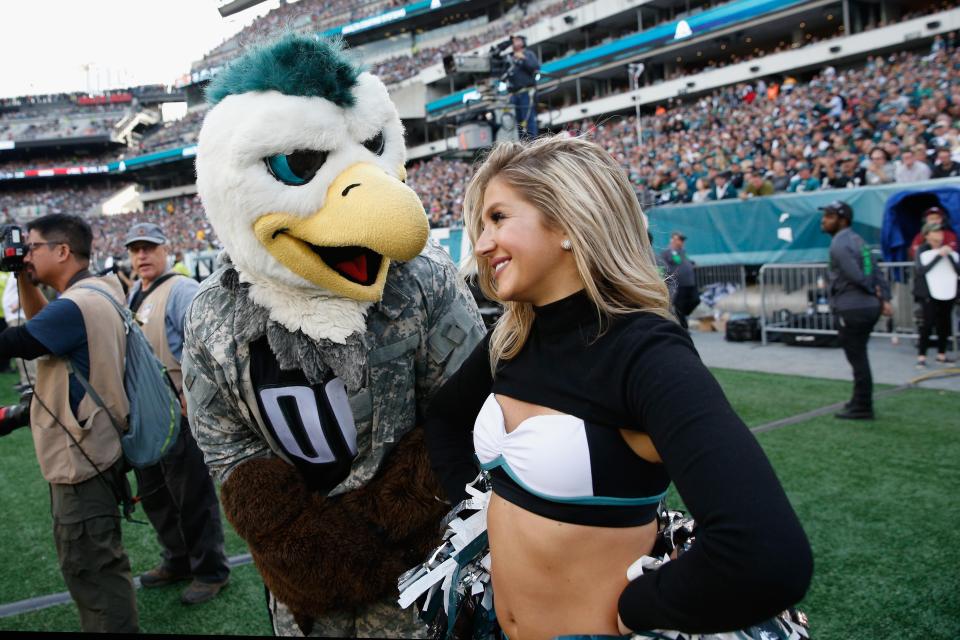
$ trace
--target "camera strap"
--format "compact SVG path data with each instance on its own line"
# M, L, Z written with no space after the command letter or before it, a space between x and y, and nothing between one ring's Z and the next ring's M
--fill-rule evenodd
M157 279L151 284L150 288L144 291L141 280L141 287L132 300L129 306L132 313L136 314L142 304L150 294L158 289L163 282L178 275L176 272L170 272Z
M98 405L106 412L119 437L123 437L124 431L119 423L115 418L99 395L94 389L87 379L78 371L74 368L71 362L67 361L67 366L68 372L74 375L86 392L94 401Z

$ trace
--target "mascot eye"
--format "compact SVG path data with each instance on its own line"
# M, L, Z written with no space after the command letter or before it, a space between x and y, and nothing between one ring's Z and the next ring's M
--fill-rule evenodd
M297 186L305 184L311 180L326 161L328 153L324 151L306 150L299 150L289 154L278 154L265 159L268 170L277 180L288 185Z
M381 131L371 138L363 142L363 146L374 154L379 156L382 155L385 146L383 133Z

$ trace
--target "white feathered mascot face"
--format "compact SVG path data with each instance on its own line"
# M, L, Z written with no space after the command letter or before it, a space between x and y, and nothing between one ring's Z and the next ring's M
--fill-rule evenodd
M241 274L288 287L317 289L355 301L374 302L381 298L390 260L410 260L421 252L429 235L428 222L419 198L405 183L405 148L401 121L382 81L368 73L360 72L343 54L338 43L305 37L289 36L243 56L218 75L206 92L213 106L206 116L200 133L196 163L198 191L212 225Z

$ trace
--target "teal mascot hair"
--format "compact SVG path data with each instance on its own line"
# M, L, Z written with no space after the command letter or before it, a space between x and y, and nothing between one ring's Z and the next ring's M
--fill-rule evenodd
M212 80L206 91L206 98L211 105L215 105L229 95L274 90L286 95L324 98L341 107L353 107L355 100L352 91L362 70L344 54L342 41L289 34L272 43L254 48L230 64Z

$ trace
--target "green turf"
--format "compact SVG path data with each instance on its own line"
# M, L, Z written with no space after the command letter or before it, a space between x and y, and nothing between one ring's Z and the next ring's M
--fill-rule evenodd
M792 501L813 544L816 566L813 583L801 607L809 614L816 638L870 639L899 637L960 638L960 508L954 494L960 485L960 394L922 389L913 389L877 400L878 419L871 423L848 423L824 417L758 435ZM28 430L0 439L0 486L4 486L0 534L5 543L0 553L6 579L0 582L0 603L64 590L51 538L47 487L39 473ZM213 602L190 608L178 604L179 586L137 592L142 630L153 633L250 635L270 633L263 604L263 586L252 565L235 569L228 589ZM715 374L746 424L755 426L849 398L850 383L716 369ZM75 631L80 629L73 604L0 620L0 630ZM124 537L136 574L154 565L160 551L149 527L125 524ZM245 546L227 525L227 551L232 555L245 552ZM13 400L2 391L12 379L0 375L0 403Z
M957 499L960 477L960 394L926 389L914 389L876 400L877 419L872 422L845 422L827 416L758 436L777 471L810 538L815 558L815 578L802 607L809 613L815 638L932 638L957 639L960 635L960 503Z

